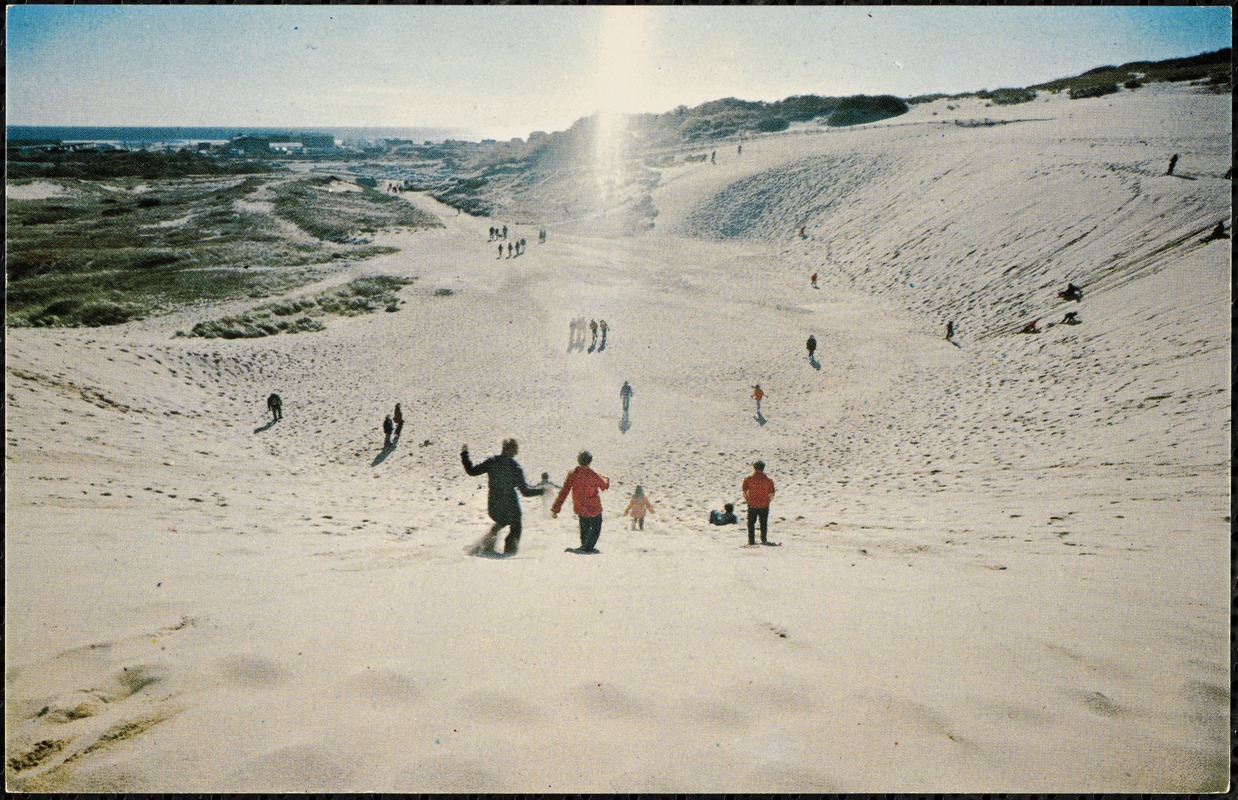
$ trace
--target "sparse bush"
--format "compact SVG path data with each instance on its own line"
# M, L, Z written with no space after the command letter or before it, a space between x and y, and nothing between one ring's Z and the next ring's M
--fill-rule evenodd
M137 312L131 307L108 301L96 301L82 306L73 316L84 325L91 326L103 326L121 324L135 317Z
M1132 79L1127 81L1122 85L1127 89L1132 90L1140 88L1143 84L1137 79Z
M1101 83L1092 85L1073 88L1068 92L1071 99L1081 99L1098 97L1110 94L1117 93L1119 90L1117 83Z
M772 117L760 120L757 124L756 129L760 132L778 132L787 130L790 124L787 119L779 117Z

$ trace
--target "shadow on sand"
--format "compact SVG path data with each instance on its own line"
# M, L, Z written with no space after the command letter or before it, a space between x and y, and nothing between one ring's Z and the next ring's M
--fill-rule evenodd
M764 426L768 421L759 410L754 418L758 424Z
M815 358L815 356L810 355L808 360L811 366L816 370L821 370L821 365Z
M268 430L276 424L279 420L273 419L265 425L257 428L254 431L254 435Z
M626 433L630 429L631 425L629 417L627 413L625 412L619 424L619 429L622 433Z
M371 463L372 467L381 464L397 447L399 439L397 437L392 440L390 444L384 446Z

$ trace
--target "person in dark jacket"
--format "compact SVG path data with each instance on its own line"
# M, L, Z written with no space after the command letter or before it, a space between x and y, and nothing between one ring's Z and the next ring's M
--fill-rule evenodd
M498 533L504 527L510 528L504 543L504 555L513 555L517 552L522 530L522 515L516 491L527 497L540 496L545 492L543 487L530 487L526 482L522 469L514 458L518 451L517 441L508 439L503 442L500 455L489 458L475 466L471 461L467 445L462 445L461 458L466 473L472 476L489 474L488 513L494 524L486 535L470 549L470 554L493 553Z
M387 415L384 420L382 427L384 434L384 447L390 447L392 442L392 434L394 430L394 425L391 416Z
M274 393L268 397L267 403L268 409L272 414L273 418L272 422L282 419L282 402L280 396Z
M730 503L726 503L722 512L715 510L710 511L709 520L710 524L715 525L722 525L737 524L738 520L734 512L734 505Z
M813 335L810 335L807 340L806 345L809 361L813 360L815 351L817 346L817 341Z

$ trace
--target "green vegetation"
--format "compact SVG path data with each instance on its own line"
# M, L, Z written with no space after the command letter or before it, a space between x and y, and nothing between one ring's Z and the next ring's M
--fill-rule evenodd
M1132 62L1118 66L1102 66L1073 77L1048 82L1030 88L1052 92L1067 91L1071 98L1095 97L1118 91L1119 84L1132 89L1150 83L1163 82L1202 81L1206 86L1222 91L1231 91L1232 49L1227 48L1191 57L1154 62L1142 61Z
M1031 102L1039 95L1036 91L1025 89L1004 88L991 91L983 90L977 93L977 97L988 100L995 105L1010 105Z
M169 154L139 151L77 152L18 154L11 150L7 163L7 176L9 180L29 178L75 178L85 180L96 180L129 177L148 179L162 179L198 176L239 175L270 173L274 168L270 164L248 159L216 159L191 151L183 150Z
M859 96L843 99L830 117L828 124L835 127L868 123L904 114L910 109L906 102L893 96L884 95L875 97Z
M290 236L272 209L282 195L296 194L302 206L293 212L312 220L338 215L331 232L347 242L354 230L425 220L413 206L377 193L333 193L311 189L297 194L300 180L269 176L239 178L198 178L142 182L133 179L107 182L60 180L61 194L44 200L8 199L6 321L7 325L82 326L115 324L193 303L242 297L267 297L322 278L336 261L364 259L396 250L362 243L336 244ZM350 195L342 204L334 199L343 194ZM412 216L402 213L402 206L414 212Z
M437 219L395 196L376 191L371 185L359 191L332 191L327 187L336 181L330 177L316 177L285 183L276 188L274 207L276 215L294 224L307 233L321 240L341 244L354 243L359 233L373 233L379 230L401 227L420 228L442 227Z
M397 311L401 302L395 292L414 281L412 279L387 275L358 277L343 287L308 298L263 304L243 314L229 316L195 325L189 333L178 332L178 336L233 339L238 338L256 338L285 333L313 332L326 329L321 317L330 315L343 316L355 316L373 312L382 307L391 312Z

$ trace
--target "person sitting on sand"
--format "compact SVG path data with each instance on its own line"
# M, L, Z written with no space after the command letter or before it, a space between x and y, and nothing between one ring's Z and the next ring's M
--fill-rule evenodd
M552 518L556 518L562 507L569 491L572 495L573 509L579 518L581 546L575 553L596 553L596 544L600 537L602 518L602 508L599 492L608 489L610 483L608 477L598 474L591 469L592 455L587 451L582 451L578 456L578 466L569 473L551 509Z
M522 515L516 491L527 497L538 496L544 494L544 488L527 486L521 466L514 459L518 451L517 441L508 438L502 444L500 455L489 458L475 466L471 462L467 444L463 445L460 455L465 472L470 476L489 475L488 514L493 521L493 525L485 536L470 549L470 554L493 553L498 533L504 527L510 528L504 543L504 555L516 555L522 531Z
M267 404L268 410L272 413L273 417L272 423L282 419L282 401L278 394L273 393L268 397Z
M643 522L646 513L652 513L654 509L645 495L644 496L642 485L637 485L628 505L623 513L626 516L632 516L631 530L639 529L643 531Z
M710 510L709 520L710 524L719 526L724 525L737 524L738 520L734 512L734 505L730 503L726 503L722 512L715 510Z

